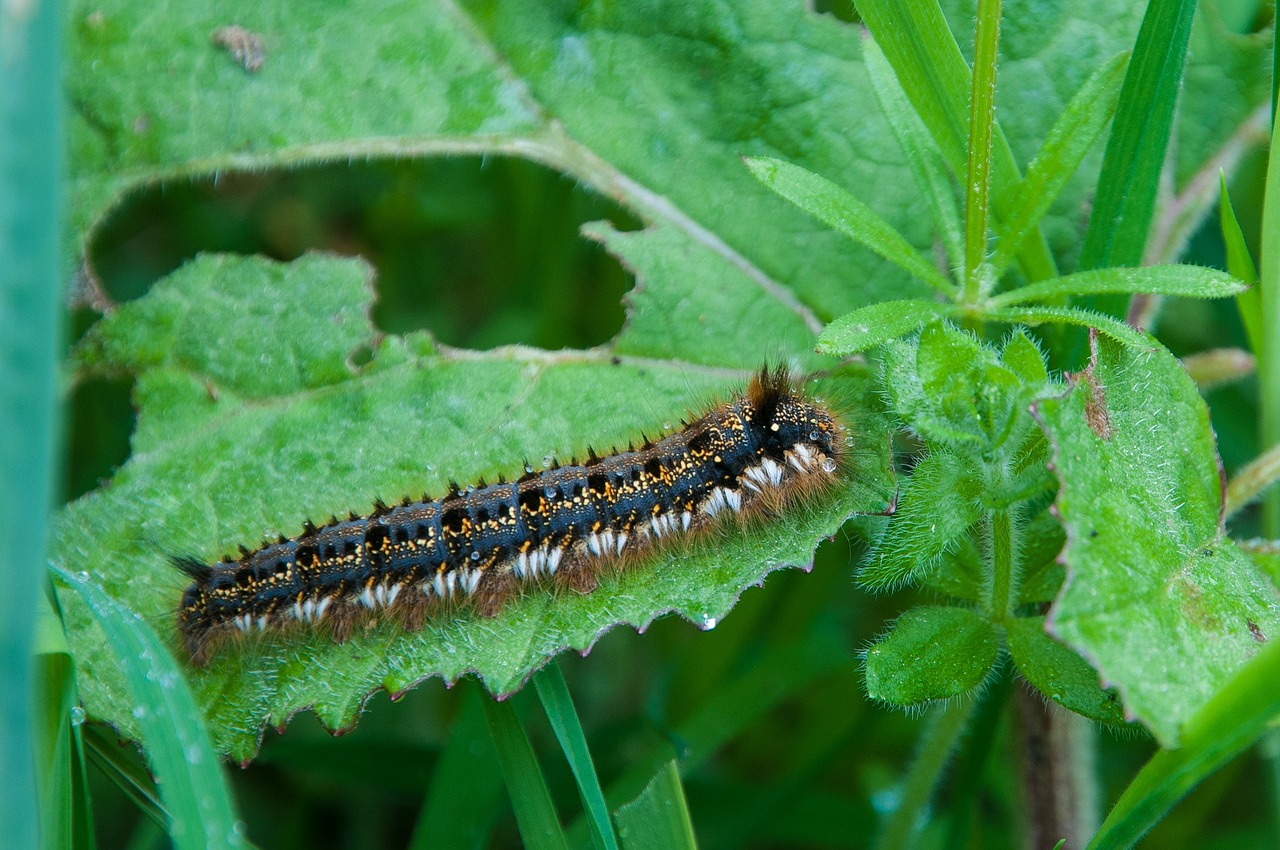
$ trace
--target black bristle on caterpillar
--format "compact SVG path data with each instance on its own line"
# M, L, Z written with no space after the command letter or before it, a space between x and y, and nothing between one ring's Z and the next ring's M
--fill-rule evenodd
M699 533L726 515L750 516L778 512L806 493L832 487L845 454L844 428L833 413L798 390L786 369L765 367L746 390L661 439L602 456L588 448L587 460L536 470L526 461L517 480L463 487L451 480L442 499L404 500L391 508L378 499L371 513L317 526L307 520L299 537L278 540L211 565L186 556L173 558L174 565L192 579L178 611L178 629L184 648L195 665L207 664L220 639L236 632L266 631L298 623L324 623L338 640L345 640L358 621L384 612L414 631L440 606L466 601L488 616L497 612L504 600L523 585L547 579L587 592L602 566L631 563L665 539Z

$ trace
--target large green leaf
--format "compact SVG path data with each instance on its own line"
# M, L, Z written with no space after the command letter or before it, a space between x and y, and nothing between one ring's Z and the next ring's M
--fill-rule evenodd
M1146 723L1166 747L1177 743L1183 723L1202 707L1280 626L1280 610L1275 591L1221 528L1222 479L1207 410L1188 375L1164 348L1143 351L1098 338L1091 368L1075 377L1074 387L1063 397L1038 403L1039 414L1054 446L1054 467L1062 483L1056 508L1069 534L1063 556L1069 580L1050 615L1050 631L1091 660L1106 686L1116 687L1129 714Z
M308 516L318 519L428 490L438 495L451 477L466 481L520 471L521 463L619 444L671 428L681 417L740 386L758 358L752 326L740 327L737 340L722 338L721 360L734 352L741 369L705 365L691 346L691 359L638 359L601 351L548 353L516 348L485 355L435 351L425 337L378 339L366 318L369 273L360 261L312 257L285 266L258 259L209 256L185 267L99 324L77 349L81 368L137 370L139 421L132 457L109 485L72 504L57 526L54 560L70 571L86 570L109 594L128 599L174 646L173 612L185 581L165 560L177 552L208 559L276 533L297 534ZM887 433L866 374L830 380L821 394L848 411L853 475L842 492L748 532L733 527L692 546L667 550L640 569L609 577L589 595L530 592L491 621L466 613L440 619L415 636L381 626L341 646L318 634L298 634L226 650L206 669L189 671L217 746L243 760L253 753L261 725L281 725L307 705L333 730L351 726L369 692L381 686L396 694L428 676L457 677L474 670L494 692L510 691L561 648L587 649L604 629L623 622L641 626L669 610L708 626L725 613L741 591L781 564L806 564L818 540L835 532L850 512L886 510L893 491ZM134 734L119 671L81 608L68 599L68 622L89 712ZM702 325L699 314L636 308L616 350L656 323L683 340ZM374 353L365 366L352 366L351 355L368 346Z

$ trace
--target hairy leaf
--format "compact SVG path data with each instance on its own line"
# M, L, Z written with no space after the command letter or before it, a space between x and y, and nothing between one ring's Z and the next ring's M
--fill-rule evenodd
M891 632L868 650L866 657L866 678L868 693L873 698L905 706L967 694L982 683L995 662L1000 643L994 628L981 614L967 609L939 606L922 606L907 611L896 621Z
M1068 582L1050 614L1050 631L1092 661L1105 684L1117 688L1130 715L1147 724L1165 746L1177 743L1181 728L1280 627L1280 610L1274 590L1221 528L1222 480L1207 410L1189 377L1164 348L1142 351L1099 338L1092 363L1063 398L1041 401L1037 410L1054 446L1054 467L1062 483L1056 508L1070 535L1062 557L1068 569Z

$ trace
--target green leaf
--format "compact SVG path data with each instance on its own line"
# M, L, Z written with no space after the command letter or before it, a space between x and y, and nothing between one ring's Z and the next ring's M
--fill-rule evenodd
M775 192L811 215L893 263L943 294L949 295L955 293L955 285L913 247L911 243L868 206L827 179L790 163L771 158L745 158L746 166L756 178Z
M1165 746L1175 745L1185 724L1260 647L1254 634L1274 635L1280 627L1280 611L1275 592L1222 530L1220 469L1207 410L1189 377L1164 348L1142 351L1100 339L1090 369L1076 376L1073 389L1062 398L1039 402L1038 413L1054 447L1053 467L1062 482L1056 508L1070 536L1063 556L1069 579L1051 614L1049 631L1093 662L1106 685L1117 688L1129 713L1149 726Z
M619 808L615 814L623 847L627 850L648 850L652 848L693 849L697 846L676 762L668 761L658 771L635 799Z
M987 319L1014 324L1024 324L1034 326L1045 323L1065 324L1091 328L1130 347L1147 350L1158 343L1144 331L1139 331L1107 315L1090 310L1064 307L1038 306L988 309L984 314Z
M153 773L158 777L161 794L170 817L168 832L176 848L247 847L239 830L226 783L192 695L174 659L154 633L136 612L129 610L88 579L87 575L55 570L56 574L84 603L91 613L111 653L121 666L127 684L129 697L122 705L137 721Z
M963 302L974 303L995 284L987 265L991 192L991 180L998 38L1000 29L1001 0L978 0L968 117L967 171L965 181L965 260L962 283Z
M1080 265L1085 271L1110 266L1136 266L1141 262L1151 222L1186 57L1187 44L1195 9L1195 0L1150 0L1125 77L1097 185L1096 197L1085 237Z
M1224 174L1220 172L1219 177L1220 192L1219 221L1226 252L1226 263L1228 272L1251 286L1236 296L1236 303L1249 343L1250 349L1255 356L1260 356L1263 350L1261 289L1257 286L1258 277L1256 268L1230 199Z
M494 745L511 800L523 845L534 850L567 850L568 844L558 819L552 799L528 737L513 704L486 698L484 705Z
M892 301L866 307L840 317L830 323L819 338L818 351L824 354L843 357L862 352L909 333L938 318L950 315L955 311L949 305L925 300Z
M1260 337L1263 342L1258 358L1258 392L1259 396L1258 441L1263 448L1280 444L1280 346L1273 341L1280 339L1280 156L1268 157L1261 231L1259 282L1261 305L1261 320ZM1273 491L1263 502L1262 531L1267 537L1280 537L1280 493ZM1273 121L1271 136L1271 150L1280 150L1280 132Z
M597 848L617 850L618 844L614 834L601 788L579 719L562 672L554 660L534 677L534 684L548 719L572 770L592 828L593 843Z
M878 641L866 653L866 677L868 694L874 699L905 706L958 696L970 692L984 681L995 661L999 647L999 640L991 623L974 611L959 608L922 606L908 610L897 620L888 636Z
M1159 749L1125 790L1089 844L1089 848L1126 848L1132 846L1169 812L1177 802L1199 783L1255 742L1280 714L1280 690L1275 685L1280 679L1280 643L1272 639L1252 660L1236 672L1209 701L1188 718L1179 749Z
M863 38L863 57L873 90L915 179L916 186L930 207L935 228L944 246L952 269L962 269L964 260L962 228L954 189L942 156L899 84L885 56L873 39Z
M1164 265L1140 267L1118 267L1082 272L1031 284L1016 290L991 297L991 303L1000 307L1064 296L1077 296L1107 293L1144 293L1201 298L1216 298L1237 295L1245 291L1246 284L1232 275L1210 268L1187 265Z
M550 355L526 349L440 354L421 336L377 338L364 316L368 306L367 266L355 261L314 257L286 267L260 259L204 257L157 285L146 297L122 306L86 339L79 358L116 369L108 355L142 368L135 393L140 412L133 454L108 487L73 503L58 520L54 561L71 570L89 570L105 589L148 617L175 646L173 611L186 582L166 561L175 552L209 559L272 534L299 534L305 519L370 510L375 500L442 492L451 477L465 482L519 471L522 462L617 445L658 431L743 385L760 358L757 325L738 328L732 358L754 365L737 371L700 363L696 346L685 361L676 347L665 360L616 355L610 348ZM848 485L773 522L712 535L697 545L665 549L642 567L608 576L592 594L524 593L492 620L462 610L410 635L384 623L344 645L305 630L223 650L208 668L188 672L217 747L239 761L252 757L263 725L279 726L309 706L330 729L350 728L371 690L399 693L431 675L453 680L474 670L494 693L510 692L560 649L591 647L601 632L622 622L641 627L670 610L701 624L724 617L741 591L783 564L807 564L818 541L834 533L850 513L885 511L894 491L885 422L869 374L854 370L815 388L823 397L839 399L853 444ZM66 614L71 645L88 670L81 693L90 714L136 736L120 671L81 607L68 603ZM626 350L631 334L662 326L673 341L694 339L703 322L697 313L637 307L616 348ZM269 377L247 355L256 343L277 359ZM172 349L149 347L148 329L161 335L181 321ZM284 357L266 340L315 339ZM374 350L367 365L353 366L343 346ZM654 302L669 297L668 283L654 279ZM805 348L779 351L804 359Z
M1046 697L1068 709L1096 721L1123 726L1125 720L1122 708L1115 694L1101 688L1097 673L1080 655L1056 641L1046 633L1044 617L1013 618L1005 624L1009 651L1021 674Z
M990 262L996 280L1006 271L1028 236L1033 233L1055 200L1075 173L1095 140L1114 113L1122 79L1128 60L1128 53L1119 53L1103 64L1085 83L1068 104L1052 128L1015 191L1010 213L995 234L995 251Z
M969 458L945 452L934 452L918 463L903 486L896 508L868 563L859 570L858 579L861 584L874 588L893 589L903 584L918 581L949 551L956 547L983 514L980 501L981 481L974 476Z

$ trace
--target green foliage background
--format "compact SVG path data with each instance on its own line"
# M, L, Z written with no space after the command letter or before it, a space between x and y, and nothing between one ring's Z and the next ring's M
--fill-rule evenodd
M767 191L739 158L771 156L821 174L856 195L927 255L935 250L930 211L873 90L856 24L797 4L348 3L315 8L230 2L204 5L68 4L67 23L70 163L66 272L83 261L68 372L71 419L66 508L57 519L52 562L128 605L173 649L171 611L183 582L163 560L173 550L210 557L317 518L505 471L658 430L737 386L766 358L825 368L813 348L824 325L858 307L930 294L925 284ZM1012 668L1066 707L1113 724L1122 718L1090 666L1043 632L1044 610L1062 580L1048 545L1004 633L954 600L972 602L978 552L947 547L947 564L922 587L876 598L851 583L871 541L905 539L911 511L880 519L894 498L887 415L877 367L850 366L815 390L848 410L855 447L850 489L787 520L679 550L580 599L529 595L493 622L464 617L411 637L380 628L343 647L304 635L231 654L187 676L216 751L253 763L229 781L248 838L261 846L512 846L533 824L497 730L519 716L572 842L588 841L575 781L528 689L497 710L469 680L452 691L441 684L474 669L493 692L510 692L559 647L593 650L561 662L623 846L643 846L645 824L682 828L651 813L685 797L700 846L892 846L894 811L911 811L910 755L952 722L961 781L945 784L920 841L935 846L1013 846L1024 803L1001 754L1017 736L1002 703ZM1158 226L1146 259L1222 265L1217 227L1201 227L1221 165L1231 170L1246 234L1257 232L1258 142L1268 95L1266 10L1228 2L1203 4L1196 18ZM996 111L1014 161L1029 163L1067 102L1098 67L1135 42L1143 4L1006 2ZM113 734L147 738L147 714L91 606L60 595L84 708L112 727L87 726L100 845L155 846L167 839L100 777L136 777L129 794L154 815L161 806L133 751L114 749ZM1184 525L1149 545L1249 563L1217 524L1213 436L1190 381L1167 354L1146 361L1106 340L1097 368L1131 376L1135 423L1156 416L1196 453L1185 474L1126 481L1133 499L1170 496ZM1159 740L1168 744L1253 647L1221 646L1204 655L1204 630L1179 635L1204 668L1193 675L1170 653L1172 692L1151 671L1151 646L1113 670L1141 619L1078 600L1058 608L1054 633L1082 651ZM1270 833L1266 763L1251 755L1216 775L1159 826L1151 847L1217 835L1246 844ZM1062 190L1020 259L1075 270L1104 146L1097 143ZM1245 341L1230 302L1169 301L1158 334L1177 355ZM1208 398L1228 472L1257 453L1249 392L1234 384ZM1046 373L1034 402L1054 452L1085 452L1078 410L1089 400ZM1097 793L1110 803L1156 745L1136 731L1100 733ZM962 361L984 377L1044 368L1038 351L1001 337L1001 356L941 338L940 374ZM1192 594L1202 620L1236 615L1236 598L1254 599L1250 622L1277 626L1269 586L1249 583ZM1097 480L1062 465L1062 520L1081 546L1072 504L1100 499L1131 466ZM986 682L958 722L886 710L883 704L957 697ZM210 38L231 23L262 35L263 66L251 71ZM1131 594L1141 612L1161 577L1104 574L1084 587ZM1080 563L1101 562L1147 529L1116 525ZM942 6L966 57L974 41L972 5ZM954 409L941 406L906 424L927 443ZM1144 379L1178 386L1171 398L1140 399ZM913 349L895 355L923 373L929 355ZM805 563L824 537L810 574L772 569ZM963 645L966 664L930 651Z

